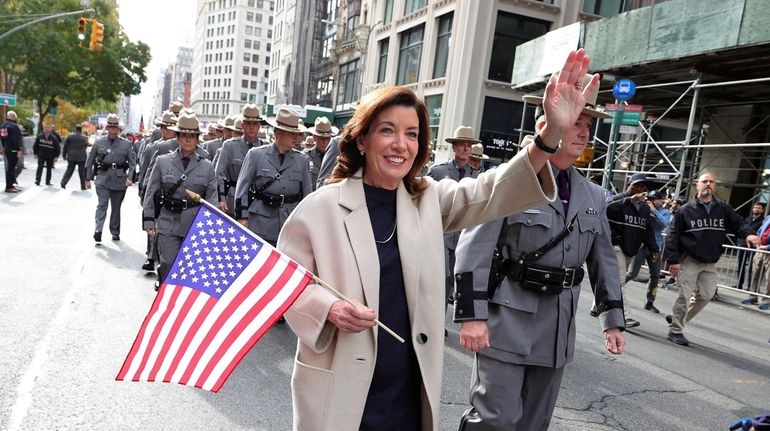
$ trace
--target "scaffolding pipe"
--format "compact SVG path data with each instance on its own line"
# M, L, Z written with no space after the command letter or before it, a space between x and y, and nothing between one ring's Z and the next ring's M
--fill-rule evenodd
M709 83L705 84L697 84L696 87L699 88L704 88L724 86L733 85L738 85L770 81L770 77L765 78L759 78L743 80L722 82Z
M694 148L692 149L701 148L705 149L714 148L733 148L740 147L738 148L753 147L765 147L770 146L770 143L735 143L731 144L705 144L689 145L685 144L673 145L666 145L663 147L670 148Z
M691 87L694 88L693 96L686 134L684 141L689 145L689 143L692 137L692 131L694 123L700 87L698 87L699 77ZM685 166L687 158L688 146L684 146L679 171L679 175L675 191L675 196L679 197L680 195L682 183L685 171Z

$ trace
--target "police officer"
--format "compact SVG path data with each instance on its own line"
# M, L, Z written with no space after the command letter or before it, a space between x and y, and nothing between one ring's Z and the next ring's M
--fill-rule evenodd
M685 324L697 315L711 300L717 289L716 263L721 256L727 231L733 233L736 237L744 239L751 246L758 246L761 240L750 228L731 206L715 197L716 176L708 171L699 176L696 186L698 193L694 199L685 205L675 214L665 246L665 259L668 263L671 275L676 278L679 291L671 313L665 317L669 325L668 340L678 345L687 346L689 342L683 333Z
M61 180L61 188L64 189L69 181L76 167L77 167L80 180L80 184L81 190L85 190L85 163L87 156L86 145L87 147L87 138L82 133L82 125L75 125L75 132L69 135L65 140L62 150L62 157L69 163Z
M310 163L310 168L311 178L313 185L313 190L317 189L317 184L320 168L325 154L331 140L335 136L339 133L339 129L331 124L327 117L317 117L314 126L309 128L308 131L312 136L307 139L312 139L315 144L312 148L305 150L304 153L308 156Z
M427 175L438 181L445 179L458 181L466 177L476 178L479 172L474 170L468 162L472 145L482 142L475 138L473 127L461 126L456 129L453 137L445 138L446 142L451 143L454 155L452 160L434 165L428 170ZM444 234L445 258L445 297L447 304L454 288L454 276L453 271L455 264L455 250L460 232L449 232Z
M588 143L592 118L608 116L593 109L598 91L598 75L585 75L585 108L571 114L551 110L546 99L546 118L540 118L536 127L538 135L525 138L524 145L533 144L555 153L550 160L557 182L559 200L483 225L463 231L457 248L455 320L461 322L460 342L463 347L476 353L470 399L473 407L465 413L461 421L460 430L544 430L548 428L556 401L565 365L574 358L575 319L585 261L603 311L600 317L607 350L614 354L621 354L624 348L622 303L617 264L610 242L609 227L604 215L606 203L604 191L579 173L572 165ZM493 252L497 248L505 260L499 268L503 276L501 284L492 291L490 286ZM581 91L564 83L546 97ZM541 103L542 97L525 96L528 103ZM562 147L552 148L560 135ZM581 102L581 97L573 96L576 104ZM576 122L567 117L578 114Z
M204 142L202 146L207 152L209 156L209 160L213 160L216 154L217 150L221 147L224 140L224 135L223 130L224 126L220 122L216 122L209 125L209 130L214 136L209 140Z
M105 221L108 205L112 206L109 226L113 241L119 240L120 228L120 209L127 189L132 183L127 172L133 171L136 161L135 156L129 141L118 136L120 130L119 117L115 114L109 114L107 118L107 136L97 141L92 148L86 162L86 188L90 188L92 179L95 183L98 202L95 218L95 231L93 237L96 242L101 242L102 230Z
M639 251L643 243L650 254L652 260L657 260L660 249L657 244L652 226L652 212L645 202L647 190L647 176L643 173L635 173L631 177L626 191L612 197L607 206L607 215L612 233L611 239L617 259L621 283L623 287L627 281L626 272L633 258ZM630 317L628 313L628 308L624 307L626 328L632 328L640 325L639 321ZM598 310L594 309L593 314Z
M269 119L267 123L274 127L275 144L250 149L246 155L238 178L235 192L236 214L239 221L267 242L275 246L281 228L289 215L303 197L312 192L308 157L295 149L296 143L302 141L306 130L297 114L287 108L280 108L275 119ZM224 161L224 154L220 162Z
M174 138L164 140L157 143L154 152L151 157L147 171L151 172L158 156L170 153L174 151L178 148L178 142L175 136ZM198 145L196 145L196 152L202 156L208 158L208 154L205 149ZM190 108L185 108L180 112L190 114L194 114L194 111Z
M478 171L478 173L484 172L483 161L490 159L484 152L483 144L477 143L472 146L470 155L469 156L469 163L475 171Z
M232 216L236 216L234 199L237 180L247 152L252 148L258 147L265 144L258 137L261 125L264 121L259 108L253 104L246 104L242 111L242 124L243 136L224 142L215 166L219 189L219 208Z
M156 151L158 145L165 140L176 139L176 132L170 127L176 125L177 117L172 111L164 111L157 123L162 136L157 140L146 145L141 154L139 174L139 196L142 201L144 199L146 186L146 180L150 173L149 169L152 158Z
M51 186L52 167L57 157L58 159L60 152L60 139L54 134L52 125L44 125L42 133L37 136L33 146L33 152L38 160L38 163L35 180L35 185L40 185L41 177L44 167L46 171L46 179L45 184Z
M148 177L147 189L143 204L143 225L148 235L157 237L160 264L158 271L159 281L164 280L182 242L196 214L199 204L188 197L186 189L196 193L215 205L217 197L216 180L211 162L204 156L196 152L200 132L198 119L193 112L185 112L179 117L176 125L171 127L178 135L179 148L170 153L159 156L153 170Z

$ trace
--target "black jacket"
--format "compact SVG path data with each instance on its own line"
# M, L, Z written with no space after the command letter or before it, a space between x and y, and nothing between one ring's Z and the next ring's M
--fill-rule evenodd
M59 156L60 152L60 140L56 134L51 133L47 134L44 133L37 136L33 146L33 153L41 158L55 158Z
M607 216L611 231L611 241L614 246L619 246L626 256L635 256L643 243L650 252L659 252L651 225L651 213L649 208L644 202L637 208L628 192L614 196L607 206Z
M755 234L757 233L763 222L765 218L764 216L760 216L752 220L752 216L750 215L744 219L744 224L748 225L749 229ZM740 238L737 242L737 246L746 247L747 245L744 238Z
M75 132L67 136L64 143L62 151L62 155L65 160L72 161L86 161L87 155L86 147L88 142L86 137L80 133Z
M0 137L2 141L3 147L6 152L23 151L23 141L21 131L16 122L7 119L0 127Z
M665 252L665 259L670 264L678 264L685 256L690 257L702 263L714 263L718 261L722 253L722 248L727 232L734 233L737 237L744 239L751 234L755 234L742 218L730 205L715 198L711 208L708 212L702 202L694 199L682 207L676 214L666 241Z

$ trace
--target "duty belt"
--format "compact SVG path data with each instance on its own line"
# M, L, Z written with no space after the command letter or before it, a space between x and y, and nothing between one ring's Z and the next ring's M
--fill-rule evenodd
M189 200L183 200L167 198L161 198L162 206L169 211L175 213L180 213L186 209L200 206L200 203L195 201Z
M236 186L237 185L237 181L229 180L225 179L223 183L224 187L224 191L223 195L225 196L229 195L229 192L231 188Z
M302 194L286 195L281 194L279 195L267 193L260 193L255 195L255 198L260 200L269 206L279 206L283 204L289 204L299 202L301 199Z
M552 267L515 262L511 262L511 269L508 275L520 283L523 288L545 294L559 294L565 289L569 289L580 284L584 277L584 271L582 267L574 268L566 268Z
M124 170L128 168L128 165L124 163L99 163L97 167L99 170L118 169Z

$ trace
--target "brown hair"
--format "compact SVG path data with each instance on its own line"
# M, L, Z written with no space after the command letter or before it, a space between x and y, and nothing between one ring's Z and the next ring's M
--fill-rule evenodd
M389 86L375 90L362 98L354 114L345 127L338 144L340 152L336 167L325 183L335 183L353 176L361 168L365 166L365 157L360 152L357 145L359 140L363 140L373 122L382 111L393 106L402 106L414 108L419 121L418 150L412 166L403 180L406 188L410 194L419 195L427 187L427 183L422 177L418 177L430 154L430 133L427 109L423 101L418 98L413 91L405 87Z

